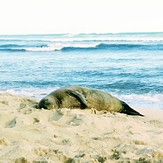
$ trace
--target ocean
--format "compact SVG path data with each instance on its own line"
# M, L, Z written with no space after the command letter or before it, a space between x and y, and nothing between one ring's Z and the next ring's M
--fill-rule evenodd
M88 34L83 33L79 34L63 34L29 35L0 35L0 93L10 93L16 95L40 99L52 91L65 86L76 85L85 86L106 91L126 102L133 108L142 108L163 109L163 33L106 33L102 34L94 33Z

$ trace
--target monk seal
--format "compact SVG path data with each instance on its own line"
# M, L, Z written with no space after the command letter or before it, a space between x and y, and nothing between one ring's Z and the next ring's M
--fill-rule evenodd
M95 109L99 111L104 110L111 112L117 112L124 113L130 115L134 115L143 116L143 115L133 109L127 104L123 101L122 101L108 93L101 90L93 89L85 87L77 86L70 86L62 88L61 88L54 91L49 94L42 99L40 101L37 106L37 108L42 109L40 108L49 109L68 108L74 108L87 109L85 108L91 109L91 108Z

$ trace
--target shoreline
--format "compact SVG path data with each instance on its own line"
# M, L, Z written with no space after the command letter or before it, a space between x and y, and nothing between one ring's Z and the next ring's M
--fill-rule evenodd
M37 100L29 98L26 98L8 94L0 94L0 154L1 162L33 162L42 161L50 163L55 162L59 163L66 162L108 162L124 162L128 161L133 162L161 162L163 159L163 119L162 121L163 114L163 110L145 109L136 109L140 112L145 115L145 117L133 116L117 113L106 113L98 112L95 114L90 110L71 109L49 110L39 110L32 107L32 106Z

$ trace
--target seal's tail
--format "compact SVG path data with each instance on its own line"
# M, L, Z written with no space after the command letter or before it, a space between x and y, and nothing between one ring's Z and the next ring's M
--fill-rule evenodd
M122 109L121 113L124 113L130 115L145 116L141 114L133 109L128 105L124 102L122 101L121 100L122 107L123 105L123 111Z

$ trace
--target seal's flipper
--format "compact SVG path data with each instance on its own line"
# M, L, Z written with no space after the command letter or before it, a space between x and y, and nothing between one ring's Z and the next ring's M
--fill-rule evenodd
M68 90L68 93L77 99L81 104L81 108L84 109L87 107L88 107L87 102L84 96L85 95L83 95L77 91L72 90Z
M124 113L130 115L132 115L145 116L141 114L133 109L128 105L124 102L122 100L121 103L123 107L123 110L119 113Z

